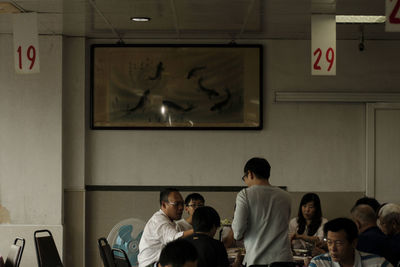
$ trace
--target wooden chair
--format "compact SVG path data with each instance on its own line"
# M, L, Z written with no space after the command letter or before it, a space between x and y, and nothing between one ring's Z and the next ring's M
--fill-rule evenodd
M34 236L35 246L37 257L39 267L63 267L63 265L51 232L48 230L39 230L34 232Z
M24 248L25 243L25 239L17 237L14 241L14 242L10 249L4 265L6 267L18 267L20 264L21 259ZM18 246L18 241L21 241L21 244L19 245Z

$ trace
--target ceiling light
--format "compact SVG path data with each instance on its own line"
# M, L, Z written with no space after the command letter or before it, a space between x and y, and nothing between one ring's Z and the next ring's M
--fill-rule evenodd
M336 23L354 23L359 24L363 23L370 24L384 23L386 19L386 17L384 16L374 16L354 15L336 15Z
M137 22L147 22L151 20L151 18L149 17L132 17L131 20Z

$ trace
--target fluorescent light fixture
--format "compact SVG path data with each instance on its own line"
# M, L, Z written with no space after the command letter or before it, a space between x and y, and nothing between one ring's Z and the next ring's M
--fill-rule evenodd
M367 24L371 24L384 23L386 19L386 17L384 16L374 16L356 15L336 15L336 23L346 23Z
M149 17L132 17L131 20L137 22L147 22L151 20L151 18Z

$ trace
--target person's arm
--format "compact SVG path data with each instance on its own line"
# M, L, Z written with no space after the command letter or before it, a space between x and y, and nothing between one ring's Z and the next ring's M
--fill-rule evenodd
M297 232L294 234L292 239L301 239L308 242L312 243L316 243L320 241L319 237L317 236L309 236L305 234L297 234Z
M194 231L195 230L192 229L184 231L182 236L180 237L183 238L184 238L194 234Z
M245 233L247 229L248 217L248 209L247 198L245 189L238 193L236 200L236 206L234 214L233 222L232 223L232 227L234 239L239 240L243 239Z
M184 232L181 232L176 229L176 227L167 222L163 222L165 223L161 223L156 229L157 235L160 239L161 243L165 245L170 242L183 236Z

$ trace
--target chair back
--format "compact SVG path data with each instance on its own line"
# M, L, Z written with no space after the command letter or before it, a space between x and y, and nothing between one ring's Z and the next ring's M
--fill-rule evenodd
M39 267L63 267L63 265L51 232L48 230L38 230L34 232L34 236L35 246L37 257Z
M114 261L116 267L131 267L131 266L127 253L122 249L117 248L113 248L112 250Z
M6 267L18 267L20 264L21 259L24 248L25 243L25 239L19 237L15 239L13 244L10 249L4 265ZM20 244L18 244L18 241L21 241Z
M106 238L104 237L102 237L98 239L98 246L100 254L104 267L116 267L114 262L112 249L111 248Z

